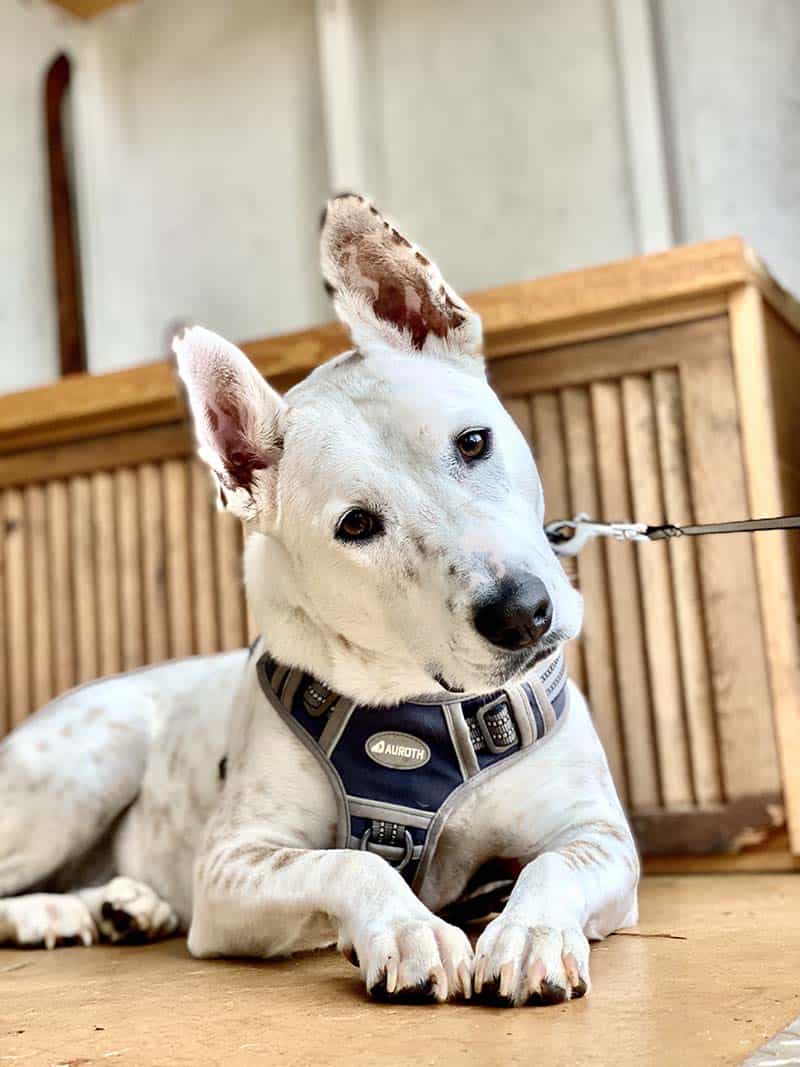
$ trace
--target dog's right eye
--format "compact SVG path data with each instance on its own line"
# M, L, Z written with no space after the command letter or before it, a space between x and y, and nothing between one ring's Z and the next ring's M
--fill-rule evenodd
M368 540L382 533L384 529L382 520L380 516L363 508L352 508L340 518L336 528L336 539L348 543Z

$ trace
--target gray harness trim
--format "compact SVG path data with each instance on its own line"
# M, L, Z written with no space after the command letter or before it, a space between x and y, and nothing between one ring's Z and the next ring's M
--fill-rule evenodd
M447 820L466 793L479 782L512 765L551 735L567 713L566 668L560 649L528 674L524 680L484 697L464 696L452 700L422 699L390 708L360 708L353 702L332 692L299 669L286 669L262 653L256 665L260 686L268 702L321 764L335 792L338 816L335 848L369 849L406 874L415 892L421 896ZM378 761L364 752L364 714L368 715L369 729L380 733L383 719L399 717L402 732L404 708L409 708L411 741L419 735L420 718L429 719L425 706L438 713L444 748L432 754L442 769L450 761L452 785L431 811L420 802L405 804L406 792L395 793L393 803L378 791L378 798L359 795L357 776L360 763L367 777L374 777ZM333 761L334 752L338 761L346 760L347 772L340 773ZM398 771L388 770L388 776L397 779ZM342 773L351 781L349 793ZM408 780L402 771L403 790Z

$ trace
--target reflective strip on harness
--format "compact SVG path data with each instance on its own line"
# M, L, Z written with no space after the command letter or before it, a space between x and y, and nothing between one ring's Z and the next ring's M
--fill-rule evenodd
M418 893L457 791L472 787L478 775L541 741L553 729L567 708L567 677L563 654L559 651L536 667L523 681L487 695L435 702L422 699L380 708L358 705L336 694L314 677L279 665L264 653L257 662L257 673L264 695L320 762L333 785L339 808L336 846L373 851L398 869Z

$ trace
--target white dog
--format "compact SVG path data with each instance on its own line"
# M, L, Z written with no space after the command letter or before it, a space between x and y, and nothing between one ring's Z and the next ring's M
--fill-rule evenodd
M271 957L335 943L359 968L376 999L476 997L502 1004L553 1003L584 995L589 985L589 941L636 920L637 854L582 694L564 678L560 646L578 633L583 609L543 534L543 491L528 446L485 379L479 318L443 281L435 266L361 197L346 195L328 203L320 248L325 281L357 347L316 370L282 399L235 347L201 328L190 328L174 345L196 423L201 455L217 478L221 503L246 523L245 574L249 603L262 635L255 649L173 662L84 686L51 703L10 735L0 748L0 939L19 945L158 937L186 929L193 954ZM513 882L509 900L472 946L465 934L440 915L476 914Z

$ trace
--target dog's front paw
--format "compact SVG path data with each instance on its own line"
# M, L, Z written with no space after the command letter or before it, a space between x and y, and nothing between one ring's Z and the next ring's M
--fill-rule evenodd
M168 936L175 932L178 925L178 918L168 903L164 901L147 885L127 877L118 876L104 887L96 904L97 910L96 921L101 934L111 942L154 940Z
M29 947L42 945L49 950L57 946L81 943L88 946L97 940L98 933L89 910L83 901L74 895L38 893L0 900L0 942Z
M461 930L428 913L425 917L409 917L375 923L368 927L350 943L339 944L346 956L360 967L369 995L377 1001L412 1002L443 1001L456 996L471 997L473 953L469 940Z
M542 925L529 925L513 917L501 915L487 926L476 945L475 958L474 988L476 996L483 1001L501 1006L544 1005L559 1003L584 996L589 991L589 943L581 930L575 927L559 928Z

